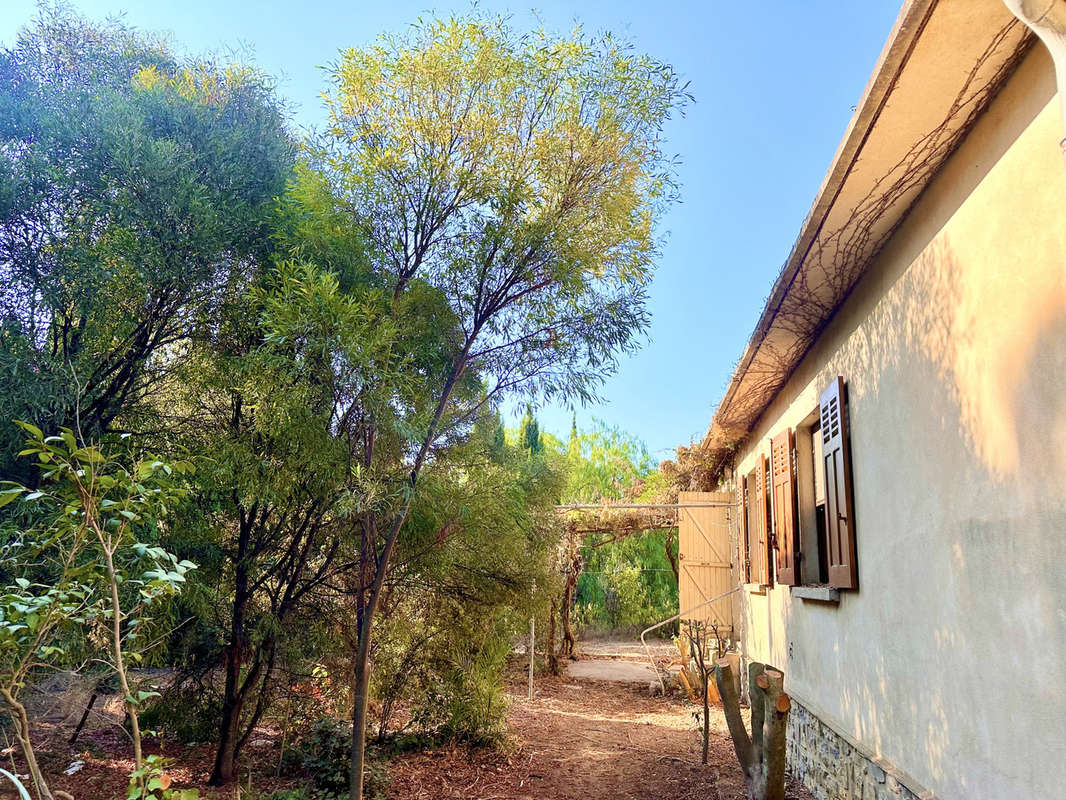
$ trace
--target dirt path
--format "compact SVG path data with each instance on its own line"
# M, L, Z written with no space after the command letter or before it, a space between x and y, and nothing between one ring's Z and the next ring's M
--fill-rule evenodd
M564 677L538 680L536 699L527 702L523 687L514 683L508 723L513 742L506 753L455 748L394 758L390 768L389 800L645 800L736 800L744 797L742 781L720 709L712 709L710 764L700 764L700 741L692 713L696 707L672 698L652 698L644 687ZM801 786L792 786L788 796L804 800L810 797Z
M525 677L518 664L509 685L508 741L501 749L453 746L395 756L389 762L389 800L717 800L744 800L742 781L720 708L712 708L710 764L700 764L700 739L693 713L697 707L678 698L650 697L646 683L629 684L586 679L572 675L537 679L535 700L527 701ZM54 788L69 791L79 800L91 800L124 797L131 765L128 744L115 724L121 719L117 698L109 721L85 733L75 748L64 746L68 730L46 731L41 760ZM239 795L233 786L214 791L205 786L214 753L210 743L190 747L168 741L165 754L175 760L168 773L179 787L197 787L205 800L230 800ZM278 763L279 730L263 728L243 758L242 785L248 770L255 774L260 797L275 789L296 787L302 780L297 777L272 778ZM613 660L593 660L591 674L614 674L627 663L615 656ZM792 785L787 796L793 800L811 800L802 786ZM74 775L61 774L75 759L85 765ZM1 784L0 800L14 796ZM159 751L153 742L147 751Z

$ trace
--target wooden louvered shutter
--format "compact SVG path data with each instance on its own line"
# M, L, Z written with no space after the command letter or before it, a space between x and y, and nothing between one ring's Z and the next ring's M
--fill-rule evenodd
M829 585L836 588L857 588L858 582L853 505L852 476L844 379L838 376L820 396L819 407L826 500L826 521Z
M739 512L738 545L738 563L740 574L744 583L750 582L750 549L748 523L748 518L750 511L749 482L746 476L741 479L739 487L740 496L738 504Z
M768 496L769 482L769 472L766 455L759 454L757 462L756 478L755 525L756 531L753 564L753 579L764 585L771 585L769 518L769 500Z
M773 535L772 542L776 557L776 581L789 586L797 584L798 568L798 535L796 497L796 479L794 464L795 437L792 429L786 429L771 440L771 478L773 521Z

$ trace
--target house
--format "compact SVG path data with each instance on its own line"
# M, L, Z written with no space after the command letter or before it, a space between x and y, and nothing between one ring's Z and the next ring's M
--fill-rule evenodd
M911 0L905 6L714 418L703 447L721 487L735 492L739 511L733 535L736 624L742 657L781 667L793 702L789 733L789 766L819 798L940 798L946 800L1066 798L1066 443L1066 170L1060 145L1064 128L1055 74L1066 0Z

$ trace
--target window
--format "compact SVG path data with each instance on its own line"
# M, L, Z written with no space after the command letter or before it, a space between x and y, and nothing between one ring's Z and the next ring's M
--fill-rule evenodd
M822 454L821 461L824 475L826 500L825 507L828 583L835 588L858 588L849 427L846 388L842 377L838 376L821 395L819 403Z
M794 430L786 428L773 436L770 443L770 459L765 483L754 477L756 488L761 486L770 499L767 558L775 563L777 582L786 585L819 585L842 589L858 588L850 452L845 384L839 376L821 394L818 407ZM765 456L759 457L765 470Z
M822 447L819 411L817 407L796 429L797 499L801 556L800 563L801 583L807 585L826 585L828 580L826 532L825 521L825 482L822 464Z
M742 550L743 575L746 582L770 586L772 579L769 534L771 529L769 522L769 493L770 473L765 455L761 454L757 458L756 467L742 479L740 487L742 506L739 545Z

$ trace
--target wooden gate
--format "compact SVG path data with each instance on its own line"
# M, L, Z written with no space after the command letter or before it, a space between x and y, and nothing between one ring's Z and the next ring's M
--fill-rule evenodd
M678 509L679 571L679 604L681 613L733 588L731 575L730 552L730 522L734 497L729 492L679 492L678 504L716 504L720 505ZM685 615L686 619L699 620L720 625L724 629L733 629L733 597L729 596Z

